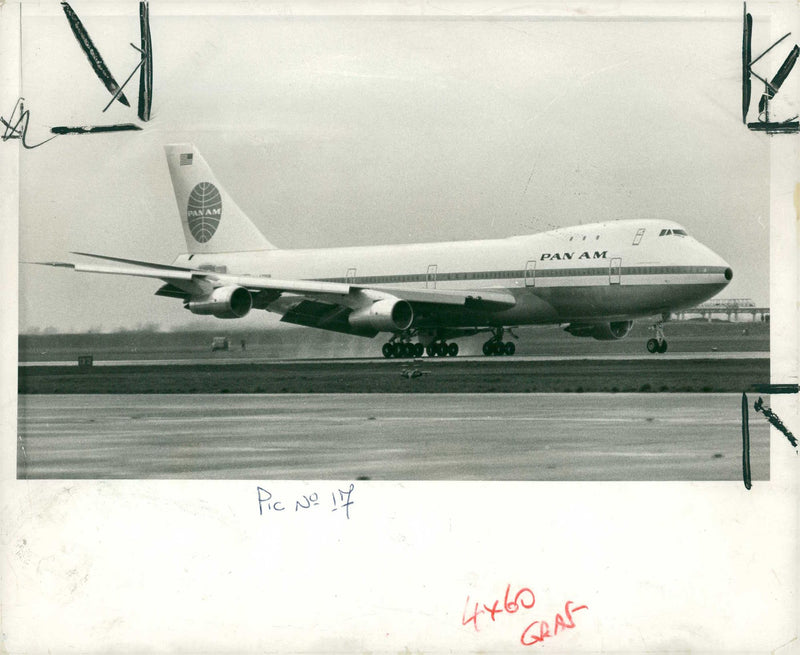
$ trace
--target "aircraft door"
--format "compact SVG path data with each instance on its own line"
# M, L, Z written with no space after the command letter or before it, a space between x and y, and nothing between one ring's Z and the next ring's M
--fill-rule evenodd
M609 283L613 285L616 284L620 284L621 278L621 258L617 257L611 259L609 270Z
M428 266L426 278L425 288L435 289L436 287L438 266L435 264L433 264Z
M535 286L535 272L536 260L529 260L526 265L525 274L525 286L530 287Z
M355 282L357 269L354 267L347 269L346 280L348 284L354 284Z

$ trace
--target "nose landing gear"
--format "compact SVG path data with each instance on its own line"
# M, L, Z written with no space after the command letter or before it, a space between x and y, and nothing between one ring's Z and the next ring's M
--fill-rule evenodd
M647 350L652 354L657 353L662 354L667 351L667 342L664 335L663 325L663 321L659 321L651 328L656 330L656 338L649 339L646 344Z

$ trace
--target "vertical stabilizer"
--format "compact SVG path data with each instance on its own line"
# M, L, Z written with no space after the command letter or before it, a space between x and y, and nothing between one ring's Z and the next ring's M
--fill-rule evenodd
M165 145L165 150L175 196L189 253L215 253L275 249L226 192L196 148L191 144Z

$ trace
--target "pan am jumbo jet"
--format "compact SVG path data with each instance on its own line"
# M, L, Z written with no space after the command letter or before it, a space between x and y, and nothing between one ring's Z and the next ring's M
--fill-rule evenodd
M732 279L732 269L723 259L687 234L678 223L658 220L624 220L559 229L539 234L488 240L304 250L280 250L270 243L231 199L193 144L165 146L168 163L188 250L169 265L81 253L76 254L114 262L113 266L47 262L79 271L156 278L164 282L155 295L178 298L191 313L239 319L255 308L279 313L286 322L372 338L382 332L390 335L382 350L385 357L458 355L458 345L452 339L483 333L492 335L483 345L484 355L512 355L515 343L502 341L506 328L528 324L564 324L569 334L604 340L619 340L628 334L635 318L661 315L695 305L719 293ZM646 342L649 353L667 351L661 320L655 323L657 337Z

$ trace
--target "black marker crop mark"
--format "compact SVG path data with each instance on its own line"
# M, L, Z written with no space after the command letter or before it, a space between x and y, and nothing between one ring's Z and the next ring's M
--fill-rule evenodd
M783 423L779 417L768 407L764 406L763 400L760 396L754 404L754 409L758 412L763 413L768 422L784 434L784 435L792 446L796 448L798 444L797 440L794 436Z
M120 88L104 61L101 55L78 16L67 2L62 2L61 4L73 33L81 48L86 55L95 73L112 95L118 98L121 103L129 107L129 102L123 93L119 93Z
M98 77L112 94L112 98L103 110L104 113L117 100L129 107L129 103L123 92L124 88L137 72L140 71L138 116L142 121L149 121L152 102L152 46L149 22L149 5L147 0L139 0L141 48L130 44L140 55L140 60L121 87L113 77L81 21L67 1L61 4L72 31ZM141 131L141 127L131 123L125 123L112 125L54 126L49 129L54 136L36 144L29 144L26 138L30 120L30 111L24 109L24 98L19 98L9 119L0 116L0 121L4 127L0 140L4 142L13 139L19 139L26 149L35 149L59 135L77 135L134 131Z
M752 60L752 15L748 13L744 2L743 17L742 63L742 113L743 121L751 131L762 131L768 134L796 133L800 132L800 123L796 120L798 116L784 121L776 122L770 120L769 107L769 102L778 92L780 88L792 70L800 54L800 47L796 43L770 82L752 70L753 65L792 33L787 33L771 45L758 57ZM751 76L757 78L766 86L759 103L759 116L756 122L747 123L747 114L749 109L751 96Z
M742 416L743 462L743 480L746 490L751 489L752 483L751 474L750 451L749 418L748 400L745 391L742 394Z
M132 123L125 123L123 124L92 126L77 126L73 127L67 126L55 126L51 128L51 132L57 135L77 134L75 135L128 131L141 131L142 128Z
M747 394L742 392L742 430L743 452L742 458L743 470L743 481L746 489L750 489L752 485L751 477L750 458L749 412ZM770 424L771 424L784 434L791 445L796 448L798 444L797 440L780 419L770 408L763 405L763 400L760 396L754 404L754 409L758 412L762 412ZM779 394L795 394L800 392L800 384L752 384L750 389L760 393Z
M17 101L11 115L11 117L7 120L0 115L0 122L2 122L4 129L1 139L5 142L11 139L19 139L25 149L34 149L55 138L55 135L37 144L28 144L26 139L30 118L30 110L24 109L24 98L20 97ZM18 108L20 113L19 118L15 120Z
M143 59L143 64L140 68L138 107L138 115L141 121L148 121L150 117L152 102L153 80L152 43L149 21L149 3L142 0L139 4L140 14L140 49Z
M139 62L117 91L112 98L104 108L103 112L107 111L109 107L113 104L113 102L121 96L125 87L130 81L134 75L142 66L145 62L144 53L138 47L131 43L130 45L142 56Z

